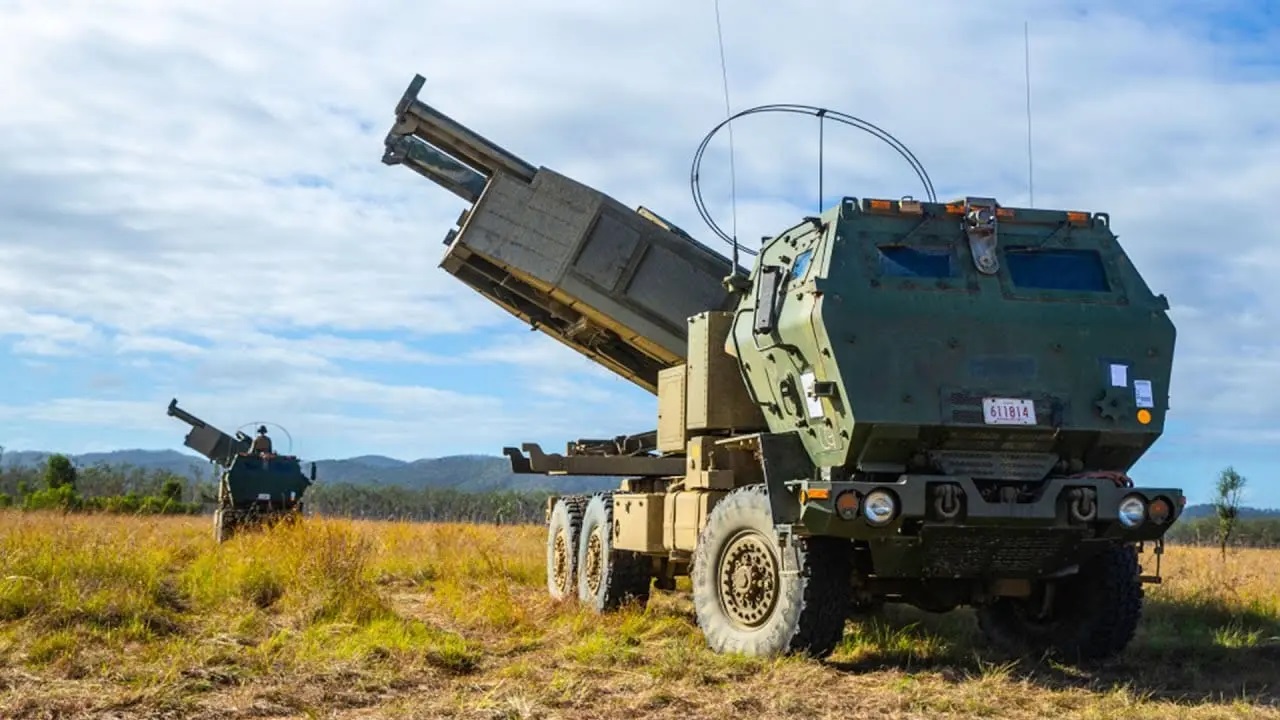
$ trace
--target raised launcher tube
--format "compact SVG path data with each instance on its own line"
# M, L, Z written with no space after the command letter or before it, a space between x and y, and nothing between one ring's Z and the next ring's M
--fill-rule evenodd
M659 370L685 361L687 352L687 318L700 312L730 308L733 299L723 284L731 262L645 209L632 210L607 195L546 168L531 165L417 99L425 78L416 75L396 107L396 121L385 141L384 164L403 164L472 204L445 238L448 248L440 266L483 295L535 327L656 395Z
M237 454L248 452L252 443L241 433L237 433L238 437L229 435L177 406L177 399L172 399L167 409L167 415L178 418L192 427L184 439L184 445L194 450L214 462L224 467L229 467Z

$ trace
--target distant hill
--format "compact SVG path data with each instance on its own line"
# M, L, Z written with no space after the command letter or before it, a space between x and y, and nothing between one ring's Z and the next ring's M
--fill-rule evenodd
M171 450L153 450L127 449L108 452L96 452L69 456L77 466L86 467L101 463L115 466L120 465L129 465L145 469L163 470L187 477L193 477L199 468L203 468L205 477L210 477L209 462L201 457ZM10 451L6 450L0 460L0 466L33 467L43 465L52 453L43 451Z
M505 457L463 455L405 461L378 455L366 455L345 459L316 460L318 482L326 484L387 485L411 488L449 488L470 492L502 490L553 490L561 492L588 492L617 488L617 478L518 475L511 472L509 462ZM207 479L213 477L213 467L207 460L196 455L172 450L127 449L108 452L89 453L70 456L76 465L84 467L99 463L111 465L131 465L138 468L164 470L193 479L200 472ZM0 466L37 466L43 464L50 453L39 451L5 451ZM1262 509L1246 507L1240 509L1240 518L1280 518L1280 509ZM1210 504L1188 505L1182 517L1189 519L1211 516L1215 513Z
M408 462L377 455L367 455L352 458L316 460L317 483L329 484L386 485L413 488L448 488L470 492L502 490L553 490L561 492L585 492L611 489L617 486L617 478L520 475L511 472L509 460L504 457L465 455L419 460ZM89 453L69 456L77 466L85 467L100 463L116 466L127 465L149 470L163 470L189 478L213 478L215 468L201 456L170 450L129 449L109 452ZM41 451L6 451L0 463L4 466L34 467L43 464L50 453Z
M1280 509L1261 509L1249 507L1240 507L1237 515L1242 519L1267 518L1280 518ZM1213 506L1209 504L1187 505L1182 516L1185 519L1193 519L1216 516L1216 512Z

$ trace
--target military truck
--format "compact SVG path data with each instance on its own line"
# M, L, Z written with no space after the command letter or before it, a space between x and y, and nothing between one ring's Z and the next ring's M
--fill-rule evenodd
M848 620L890 601L940 613L971 605L986 636L1008 650L1054 653L1072 663L1114 656L1125 648L1139 623L1144 583L1158 582L1162 538L1185 506L1181 490L1161 484L1136 485L1127 473L1163 431L1175 335L1165 296L1153 294L1118 241L1106 213L1005 206L993 198L969 197L950 202L928 200L849 197L763 241L749 270L712 251L652 211L627 208L605 194L544 167L534 167L416 98L425 81L418 75L399 101L382 162L405 165L463 198L469 204L445 239L443 268L520 319L658 396L655 431L568 443L565 454L546 453L534 442L504 449L516 472L619 477L617 491L552 498L547 511L547 581L549 594L607 612L689 576L698 623L711 649L760 656L802 651L819 657L833 652ZM1138 558L1152 546L1156 573L1143 576Z
M281 521L297 521L303 510L303 495L316 478L315 464L311 463L309 476L302 472L300 459L292 455L275 453L273 448L255 450L252 439L238 429L233 437L180 408L175 397L168 406L167 414L192 426L184 440L184 445L196 451L220 467L214 522L214 536L217 543L228 541L238 531Z

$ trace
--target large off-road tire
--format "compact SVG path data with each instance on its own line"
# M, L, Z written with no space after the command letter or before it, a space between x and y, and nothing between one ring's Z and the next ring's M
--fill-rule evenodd
M1002 598L977 610L978 623L987 638L1002 651L1017 654L1048 655L1069 663L1082 663L1107 659L1120 654L1132 639L1141 617L1143 592L1136 549L1130 545L1116 545L1082 563L1078 574L1059 581L1048 617L1038 618L1038 597L1029 600Z
M287 508L280 512L278 520L279 524L290 527L298 525L302 520L302 512L299 504L293 507Z
M803 652L815 657L829 656L843 636L845 621L851 610L849 603L852 564L850 543L834 538L793 538L799 565L783 574L781 545L773 523L768 496L763 484L735 489L715 505L698 539L691 571L692 592L698 623L710 647L717 652L737 652L756 657Z
M559 602L577 595L577 567L578 541L585 502L582 498L558 498L552 509L548 524L546 568L548 590L551 597Z
M644 606L649 599L652 579L648 557L634 552L613 549L613 505L611 492L591 496L583 513L577 560L579 601L598 612L613 610L633 600Z
M214 519L214 535L215 541L219 544L223 543L231 539L235 533L236 515L233 511L220 508L215 510Z

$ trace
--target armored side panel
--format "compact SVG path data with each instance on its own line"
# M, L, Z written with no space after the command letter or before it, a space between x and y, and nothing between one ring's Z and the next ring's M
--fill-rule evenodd
M681 364L660 371L658 386L658 410L657 451L665 453L680 452L684 450L687 436L685 416L686 404L686 366Z
M762 412L750 397L736 358L726 351L726 343L732 326L733 312L703 312L689 318L689 351L688 355L686 424L688 429L695 432L711 432L733 430L741 432L764 429L766 425Z
M614 537L613 544L616 549L649 553L660 552L664 549L663 542L663 493L614 493L613 498Z
M530 165L415 98L424 81L417 75L398 105L396 123L386 138L385 164L404 164L473 204L446 238L448 249L440 266L520 319L655 394L660 369L684 361L687 350L687 318L697 312L725 308L730 298L722 283L731 263L649 211L630 209L609 196L551 170Z
M1175 335L1164 296L1153 295L1117 241L1107 215L1004 207L980 198L945 204L845 199L841 205L776 237L762 250L752 277L755 289L734 327L742 359L774 433L797 432L815 465L874 473L931 472L981 479L1037 481L1052 473L1129 469L1163 432Z
M663 532L664 544L669 548L674 550L691 551L695 549L697 538L705 523L708 515L718 501L727 494L727 490L700 490L696 491L680 491L666 495L664 506Z
M227 473L227 482L232 501L237 506L269 501L276 508L290 506L302 497L310 481L301 471L299 461L289 458L265 458L255 455L240 455Z

